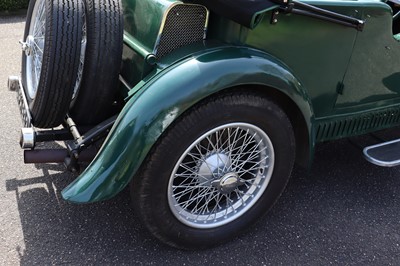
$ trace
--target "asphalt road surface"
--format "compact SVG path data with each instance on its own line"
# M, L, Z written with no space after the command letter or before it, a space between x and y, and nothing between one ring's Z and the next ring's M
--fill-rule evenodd
M14 93L7 91L6 81L9 75L19 74L21 52L18 43L23 34L24 17L0 17L0 218L0 265L96 264L195 265L281 265L325 265L329 264L388 265L398 265L400 261L400 177L399 168L380 168L370 164L363 159L359 147L377 141L373 136L366 136L321 144L317 148L314 164L310 171L296 169L286 190L271 212L241 236L226 244L212 249L190 252L176 250L163 245L149 235L139 223L129 204L129 194L125 191L112 200L88 205L74 205L61 200L60 191L77 176L64 171L62 166L52 164L24 165L21 151L18 144L20 121ZM398 129L379 133L379 137L388 139L396 137Z

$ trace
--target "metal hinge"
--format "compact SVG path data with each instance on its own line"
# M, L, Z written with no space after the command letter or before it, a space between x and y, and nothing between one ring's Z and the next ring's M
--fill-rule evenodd
M344 87L344 83L342 82L338 82L336 90L338 94L343 95Z
M289 14L293 14L311 17L313 18L322 20L337 24L348 27L354 28L359 31L363 30L365 23L365 21L356 18L331 11L308 4L296 0L292 0L289 4L280 6L280 7L272 12L271 19L271 24L278 24L278 16L280 13Z

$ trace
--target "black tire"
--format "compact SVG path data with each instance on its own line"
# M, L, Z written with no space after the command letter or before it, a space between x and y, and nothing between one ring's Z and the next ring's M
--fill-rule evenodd
M28 43L28 36L32 36L37 34L30 35L31 24L38 14L34 7L39 8L43 2L45 20L44 35L43 50L37 48L35 55L41 54L40 62L41 68L40 74L36 74L39 78L31 78L35 73L33 68L34 64L30 61L34 56L29 56L24 52L22 58L22 81L32 117L32 122L34 126L44 128L57 126L62 123L68 111L78 71L82 32L82 24L83 4L81 0L30 0L24 35L24 41ZM32 44L30 47L39 47Z
M182 115L162 136L154 146L139 172L131 182L130 188L134 209L150 232L164 243L182 249L192 249L205 248L227 241L251 226L255 221L268 211L279 197L287 183L291 173L295 157L295 143L291 123L283 111L275 103L252 92L241 91L233 93L222 94L202 102ZM195 151L195 146L190 146L213 129L220 133L220 141L219 148L204 149L206 143L197 150L198 155L185 158L185 153ZM250 146L246 144L227 144L232 137L223 139L223 134L230 134L234 129L238 132L243 132L245 140L249 136L259 134L261 140L259 144ZM229 204L239 207L222 217L217 218L217 212L230 210ZM268 157L263 153L261 148L264 141L271 144L262 149L270 151ZM254 147L261 150L255 156L247 155L250 149L255 151ZM233 125L246 125L248 131L236 129ZM215 167L215 154L224 165ZM252 188L254 197L238 196L249 192ZM210 213L202 223L201 220L206 210ZM266 166L262 169L253 169L256 164ZM234 161L239 162L240 157L242 168L238 168ZM210 144L214 135L210 134L207 140ZM212 174L205 178L207 170L206 165ZM189 215L185 219L183 213L189 209ZM252 126L259 130L253 135ZM258 163L253 162L254 158L261 158ZM196 197L196 206L191 205ZM178 204L181 211L177 212L178 207L174 209ZM182 166L184 171L177 173ZM189 165L191 170L185 174ZM269 138L263 138L264 132ZM185 186L191 188L185 192ZM200 207L204 202L207 207ZM201 192L200 186L206 189ZM214 160L210 165L206 162ZM170 193L178 197L172 198ZM197 156L203 159L193 159ZM190 216L190 210L195 215ZM226 127L226 131L219 131ZM253 182L251 176L255 175ZM224 155L229 150L229 155ZM229 145L229 149L223 147ZM234 184L231 188L229 183Z
M71 104L70 114L74 121L79 124L90 125L96 124L107 118L110 114L112 104L115 99L115 95L118 91L118 83L119 73L122 57L123 33L123 21L122 6L120 0L86 0L86 25L87 43L82 78L79 90L76 95Z

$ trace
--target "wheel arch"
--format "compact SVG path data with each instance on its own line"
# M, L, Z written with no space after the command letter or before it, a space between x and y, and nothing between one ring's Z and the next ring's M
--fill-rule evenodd
M274 102L285 112L291 122L295 137L296 145L296 163L304 168L308 168L312 159L313 145L312 140L309 136L309 130L308 125L298 105L287 95L278 89L263 85L254 85L250 84L245 88L248 89L257 90L258 93L264 97L271 99ZM231 90L231 88L225 90ZM241 86L240 88L245 86Z
M296 140L300 142L299 155L309 155L300 161L305 166L311 159L314 145L313 136L313 126L314 116L311 104L305 89L300 82L286 66L272 56L253 49L238 47L222 47L209 50L183 60L168 67L144 84L129 100L120 114L113 128L95 159L78 178L62 191L63 198L70 201L80 203L93 202L108 199L114 196L128 184L139 168L154 144L161 135L171 124L187 110L201 101L213 95L234 89L248 87L272 98L282 107L289 117L295 129ZM300 120L298 128L296 122L300 116Z

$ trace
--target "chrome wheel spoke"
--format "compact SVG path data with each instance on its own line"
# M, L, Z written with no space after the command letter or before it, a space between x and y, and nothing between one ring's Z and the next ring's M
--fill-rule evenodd
M216 211L218 205L216 204L212 207L211 211L208 211L208 215L205 220L206 220L206 221L210 219L211 215L215 215ZM209 200L207 203L210 204L211 202L211 201L215 200L217 203L218 201L219 196L220 198L220 194L218 193L214 193L214 194ZM208 210L208 206L207 204L207 208Z
M252 147L250 151L248 152L243 152L240 157L238 155L235 159L234 164L233 162L234 167L233 171L238 171L238 169L242 169L244 165L251 162L251 160L258 158L260 153L261 153L267 149L267 147L264 148L260 150L255 151L255 149L257 149L260 144L260 141L256 146ZM246 156L246 160L239 159L244 156ZM262 162L264 160L259 160L259 162Z
M202 189L201 194L196 196L192 198L191 197L187 200L183 201L176 205L178 206L178 205L182 207L182 209L184 209L190 205L190 204L194 202L198 199L203 198L207 195L213 192L210 192L210 188L206 188L208 189ZM194 210L196 208L195 206Z
M43 55L43 51L41 47L34 41L33 43L36 48L34 48L34 49L36 53L39 52Z
M45 31L45 29L46 21L44 17L45 15L44 8L45 10L45 3L43 3L43 4L39 6L35 23L33 34L33 36L43 36L43 34Z
M193 170L182 164L180 164L181 167L187 171L188 171L195 175L203 178L205 179L207 178L203 176Z
M81 47L80 56L80 63L78 69L78 73L73 92L72 99L75 99L78 93L81 83L83 75L85 56L86 52L87 40L87 26L86 15L85 11L83 12L82 13L82 22L83 20L82 31ZM85 6L83 2L82 1L83 10L85 10Z

